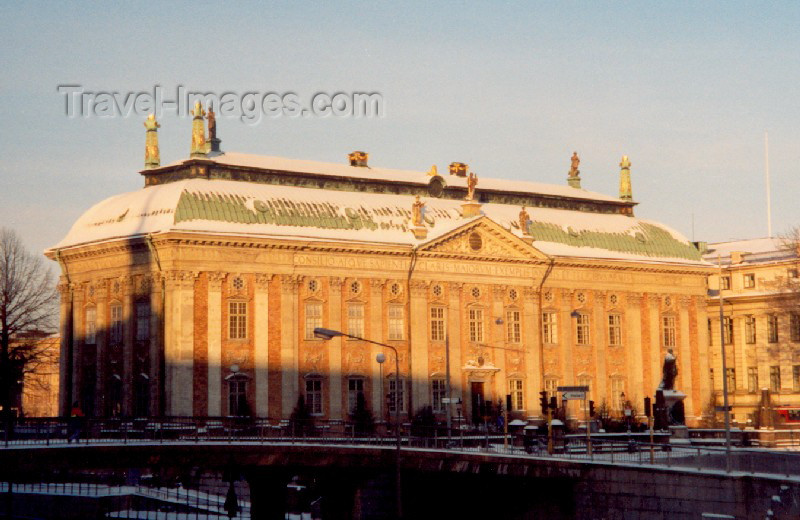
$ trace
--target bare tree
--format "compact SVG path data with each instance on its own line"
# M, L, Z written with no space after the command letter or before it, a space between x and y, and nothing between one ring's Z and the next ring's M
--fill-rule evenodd
M26 371L35 370L36 366L44 360L42 350L35 338L54 331L57 298L52 275L45 265L43 257L33 255L27 251L17 233L7 228L0 228L0 404L3 416L7 420L11 418L14 393L20 379Z

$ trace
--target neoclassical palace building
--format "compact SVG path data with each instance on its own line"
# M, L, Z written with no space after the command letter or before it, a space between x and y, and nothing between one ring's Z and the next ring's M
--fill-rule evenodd
M582 190L576 154L565 186L477 177L465 163L451 163L447 171L402 171L369 166L367 153L354 152L339 164L221 152L212 111L206 136L203 109L196 107L190 158L160 166L155 119L149 118L144 188L100 201L80 217L64 239L46 253L61 265L61 410L76 400L96 415L243 415L287 419L301 395L313 414L327 419L347 419L360 392L377 418L389 416L399 391L401 413L409 415L429 404L437 414L469 417L482 400L498 401L510 393L515 416L540 417L538 392L568 385L589 385L589 398L617 410L628 400L641 412L643 398L656 392L666 349L673 349L678 360L677 388L685 393L688 422L697 421L710 396L706 298L708 266L692 243L663 225L634 217L628 157L622 157L619 198ZM324 327L392 346L399 352L400 386L395 386L395 357L389 349L357 339L314 337L315 327ZM463 404L445 404L449 385L452 396ZM386 364L375 361L379 352L387 354ZM574 404L570 414L583 417Z

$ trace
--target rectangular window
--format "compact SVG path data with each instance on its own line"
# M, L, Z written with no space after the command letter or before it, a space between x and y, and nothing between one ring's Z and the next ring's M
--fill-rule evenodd
M662 332L663 346L666 348L676 347L676 321L674 316L662 316Z
M323 410L322 405L322 380L317 378L306 380L306 407L312 415L321 415Z
M432 341L445 341L445 309L442 307L430 307L430 332Z
M364 389L364 379L360 378L349 378L348 381L348 409L350 414L355 413L357 405L358 399L358 395L361 394L363 395Z
M309 340L311 339L315 339L314 330L316 328L322 327L322 304L318 302L307 302L305 305L305 339Z
M721 284L721 289L724 290L730 290L731 288L731 280L730 276L724 276L720 278Z
M747 344L752 344L756 343L756 321L754 316L749 315L745 317L745 340Z
M545 389L547 393L548 402L551 397L557 397L558 378L545 378Z
M94 345L96 342L96 307L87 307L85 310L85 343L89 345Z
M554 344L558 342L557 333L557 314L554 312L542 312L542 330L544 343L549 344Z
M781 385L781 381L780 366L770 366L770 388L771 392L776 393L780 392Z
M121 344L122 342L123 331L122 312L122 305L116 304L113 304L110 309L111 320L110 331L110 342L112 346Z
M404 337L404 307L401 305L390 305L388 308L388 340L402 340Z
M229 303L229 339L246 339L247 312L247 302L233 301Z
M734 392L736 389L736 383L735 368L727 368L726 370L727 388L728 392Z
M753 394L758 393L759 386L758 381L758 367L748 367L748 392Z
M229 390L229 409L228 411L230 416L246 416L250 415L250 410L247 401L247 378L241 375L237 375L228 380Z
M148 341L150 338L150 305L146 302L140 302L136 304L136 341Z
M608 338L609 346L621 346L621 316L617 314L612 314L608 316Z
M469 337L471 342L483 342L483 310L478 308L470 308L468 312L469 321Z
M733 335L733 321L731 317L723 317L723 332L724 344L731 344L732 339Z
M617 377L611 378L611 398L610 398L612 409L616 411L621 411L624 407L625 402L624 385L624 379Z
M743 275L743 282L744 288L755 288L755 274L753 273L747 273Z
M363 337L364 333L364 308L363 304L357 303L351 303L347 305L348 319L348 334L359 337Z
M506 322L507 342L512 343L521 343L521 314L519 310L506 310Z
M800 365L793 365L792 370L793 392L800 392Z
M445 405L442 401L446 396L446 383L445 379L440 379L439 378L431 380L432 404L432 408L434 412L445 412Z
M396 409L396 403L399 403L399 411L404 414L406 410L405 393L405 380L400 378L399 385L399 389L397 389L395 377L389 378L389 391L387 408L390 413L394 413Z
M586 345L590 344L590 339L589 314L579 313L576 318L576 343L579 345Z
M768 316L768 341L771 343L777 343L779 339L778 330L778 316L774 314Z
M509 382L508 392L511 396L511 400L512 410L525 410L524 403L523 381L520 379L510 379Z
M790 313L790 337L792 342L800 342L800 314L796 313Z

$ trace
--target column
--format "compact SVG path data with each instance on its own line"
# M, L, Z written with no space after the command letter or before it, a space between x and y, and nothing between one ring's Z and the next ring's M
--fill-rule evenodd
M59 384L59 415L68 416L70 411L72 391L71 383L73 375L72 364L73 343L72 336L73 326L72 322L73 306L73 285L62 278L58 285L58 290L60 297L59 322L60 345Z
M428 332L427 288L429 283L421 281L412 281L410 285L410 307L408 319L411 324L411 336L409 340L409 348L411 364L410 371L410 379L413 386L413 398L412 402L415 410L408 409L410 415L422 407L430 404L430 381Z
M255 414L259 417L269 417L268 399L269 395L268 382L269 371L268 356L269 322L268 316L269 306L269 285L273 275L261 274L256 274L255 279L254 302L254 372L255 394Z
M225 278L225 273L217 272L207 272L208 286L207 311L207 416L222 416L222 349L221 345L222 335L222 283Z
M447 291L448 301L446 332L449 345L449 360L451 395L449 397L456 398L467 399L466 388L463 378L462 338L461 336L462 326L461 322L462 314L460 298L463 284L459 282L449 282ZM456 409L451 403L451 418L457 418ZM463 408L464 404L460 406Z
M539 304L539 293L532 287L524 287L523 292L522 325L524 352L524 364L527 375L524 382L526 413L530 417L541 413L536 411L539 396L538 392L544 389L544 383L542 379L541 350L540 336L541 310Z
M72 368L72 401L81 401L82 397L81 393L82 375L82 353L85 347L84 331L85 309L85 287L82 283L73 289L73 311L72 316L73 322L72 327L73 335Z
M328 355L328 382L330 398L329 413L329 419L340 420L344 419L342 407L342 354L343 342L341 337L336 337L329 340L327 349ZM342 290L344 279L332 276L329 280L328 315L329 329L342 331ZM373 408L376 418L381 419L378 415L379 407L375 407L374 401L381 398L373 395Z
M574 364L573 360L574 340L574 319L571 315L572 309L572 291L568 289L561 289L560 311L558 319L559 323L559 347L560 364L562 368L562 377L559 382L559 386L569 385L573 385L574 379Z
M687 396L684 404L686 415L695 415L695 405L693 397L693 384L691 370L692 364L698 362L692 359L691 348L689 307L691 302L691 297L684 296L679 298L680 343L678 353L678 361L680 386L678 390L684 392Z
M281 364L280 369L282 377L281 388L281 414L283 418L289 418L297 402L299 381L298 380L299 367L298 362L298 325L297 320L298 308L298 293L300 281L296 275L281 275L281 341L280 356Z
M367 338L379 342L385 342L383 336L384 324L386 320L386 313L383 307L383 289L387 280L374 278L369 280L370 294L369 298L370 314L370 321ZM379 390L372 392L372 409L374 413L379 413L384 398L379 392L382 383L381 378L381 367L375 360L377 353L382 352L387 356L383 368L384 381L386 375L395 371L394 354L388 349L370 344L370 358L368 362L374 389ZM384 394L388 392L388 385L384 385ZM338 385L341 391L341 379ZM385 419L385 415L379 419Z
M492 286L491 290L492 292L491 313L489 317L489 325L490 329L489 340L491 346L497 346L502 348L492 350L494 364L499 370L493 379L494 387L492 391L493 399L495 403L500 399L505 407L505 397L508 391L507 384L507 380L508 374L506 368L506 348L509 348L506 339L506 318L505 314L504 301L507 290L505 286ZM499 326L496 321L499 317L504 321Z
M187 271L171 271L167 274L164 320L165 318L165 329L164 348L166 377L165 384L166 414L192 416L193 378L193 351L194 273Z
M150 311L148 337L149 341L149 362L148 373L150 377L149 381L150 403L149 409L151 414L165 414L166 406L165 374L162 373L163 360L165 355L165 298L166 294L165 287L166 281L164 276L159 272L149 274L150 283L149 304Z
M124 415L133 415L134 411L134 404L133 397L134 391L133 384L135 380L134 367L134 353L136 337L136 320L134 298L134 279L130 276L124 276L119 279L122 302L123 322L122 367L123 399L122 407Z
M622 319L624 324L626 357L628 387L631 393L639 393L644 396L650 396L653 390L645 387L642 337L641 332L641 304L643 296L641 293L628 293L626 297L626 310L625 315ZM619 396L611 396L609 404L614 403Z

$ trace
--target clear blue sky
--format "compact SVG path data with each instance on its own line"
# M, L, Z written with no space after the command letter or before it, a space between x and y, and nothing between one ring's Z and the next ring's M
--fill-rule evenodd
M381 119L281 118L248 125L237 119L218 119L218 132L225 150L336 162L355 149L369 151L371 165L424 170L437 163L441 171L452 161L467 162L478 175L564 184L572 151L579 151L584 189L616 195L620 156L630 155L637 216L665 222L691 238L694 213L696 240L716 241L766 236L763 133L769 130L774 233L800 223L800 95L800 2L668 3L454 3L431 6L426 2L279 4L246 3L120 4L103 2L74 4L50 2L0 5L0 95L4 105L0 119L0 224L18 230L30 248L40 251L56 243L85 209L107 196L141 188L144 138L143 117L67 118L58 84L79 84L89 91L141 91L160 84L170 93L180 84L191 90L247 92L294 91L304 100L316 92L373 91L382 93L387 113ZM160 134L162 164L188 157L191 120L170 114L163 116Z

